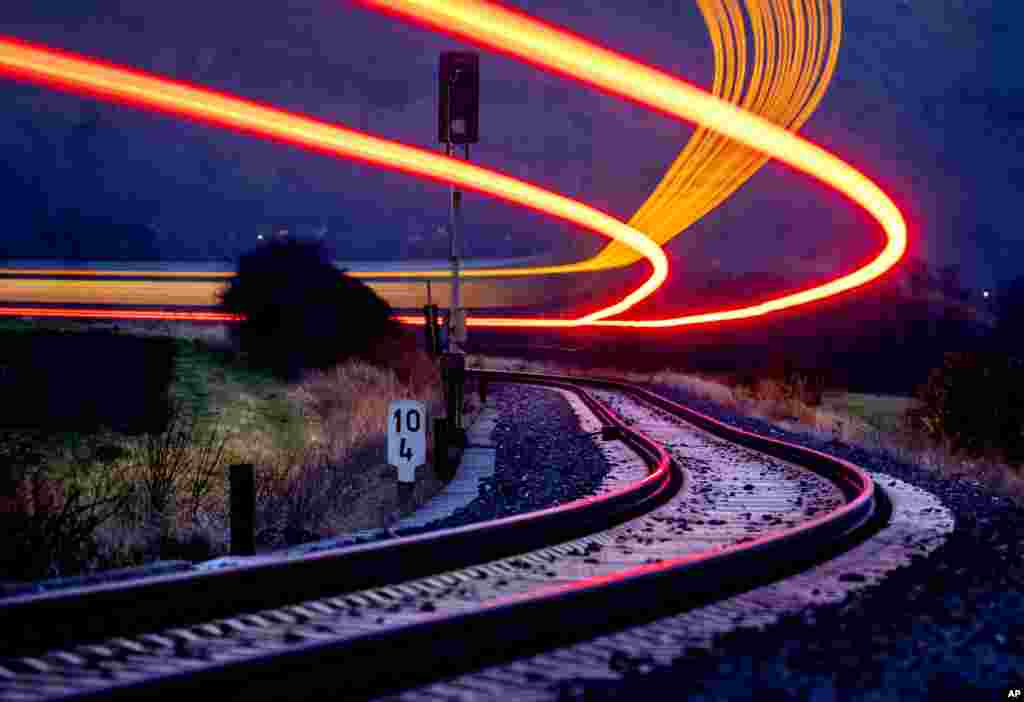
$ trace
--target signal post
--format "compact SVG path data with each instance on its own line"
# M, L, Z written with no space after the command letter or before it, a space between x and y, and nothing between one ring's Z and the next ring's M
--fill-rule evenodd
M446 155L452 156L456 145L463 145L465 159L469 160L469 144L479 142L479 55L473 52L449 52L441 52L439 70L439 141L445 145ZM452 185L450 204L450 230L451 300L448 318L448 348L442 359L442 370L448 414L448 437L461 448L465 446L465 429L462 425L462 407L464 394L465 368L464 346L466 341L465 312L461 305L460 266L461 191Z

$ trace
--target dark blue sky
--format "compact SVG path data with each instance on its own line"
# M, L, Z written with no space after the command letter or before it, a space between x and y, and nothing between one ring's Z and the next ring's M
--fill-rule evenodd
M985 0L849 1L844 5L844 33L837 73L823 103L801 132L856 165L888 191L908 215L914 251L936 265L961 264L965 283L984 286L1023 274L1016 199L1024 180L1020 124L1024 118L1024 85L1010 53L1017 4ZM189 123L1 81L0 148L7 169L44 192L47 208L110 214L149 225L165 236L204 242L226 236L245 241L278 222L323 222L341 256L375 259L442 252L447 190L441 186ZM120 0L37 0L0 6L2 32L231 92L412 144L436 148L435 73L439 51L473 47L338 0L226 3L191 0L161 3ZM474 148L473 160L531 180L626 218L644 200L688 138L691 128L499 56L482 53L481 144ZM839 270L877 247L879 234L852 207L807 179L770 164L719 210L669 246L678 268L788 271ZM712 54L696 2L521 0L513 4L706 87L710 83ZM597 248L597 237L482 197L469 196L465 205L469 254L519 255L553 249L565 255ZM19 216L20 202L7 202L9 228L30 227L32 218Z

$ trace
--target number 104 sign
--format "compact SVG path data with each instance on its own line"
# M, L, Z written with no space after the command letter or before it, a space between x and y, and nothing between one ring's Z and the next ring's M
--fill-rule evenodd
M388 463L398 468L400 482L410 483L414 482L416 467L426 462L426 431L427 421L425 403L414 400L398 400L390 403L388 414L388 430L387 457Z

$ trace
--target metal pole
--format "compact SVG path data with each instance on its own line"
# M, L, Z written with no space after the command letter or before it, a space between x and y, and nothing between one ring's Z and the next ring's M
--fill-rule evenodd
M451 189L450 228L450 259L452 270L451 293L451 309L449 317L449 352L460 353L465 331L461 311L460 267L459 256L460 255L458 233L461 223L461 191L453 184ZM454 85L460 72L457 68L451 76L451 88L448 92L448 118L451 119ZM449 121L446 155L451 157L453 152ZM466 157L468 161L468 143L465 147Z
M461 193L454 183L451 187L450 226L450 259L452 271L451 288L451 299L448 326L449 335L448 352L443 358L442 367L445 378L446 397L448 408L446 429L450 432L449 443L453 437L461 438L464 434L462 427L462 411L465 361L462 346L465 342L465 328L461 303L460 258L459 230L461 226ZM451 131L452 102L459 71L457 67L449 77L447 124L445 131L446 139L446 154L450 159L453 155L453 147ZM466 144L465 155L468 161L469 151ZM460 445L465 442L457 441Z
M437 318L436 311L432 302L431 287L429 279L426 283L427 295L427 303L423 308L425 320L425 329L427 353L433 357L437 356L439 352L438 348L439 344L438 338L439 334L436 322Z
M450 351L454 353L461 352L460 344L462 340L461 331L461 299L460 276L459 244L458 231L460 227L461 197L462 193L457 189L452 187L452 217L451 250L452 283L451 292L451 313L450 318L452 322Z
M255 551L255 483L254 466L250 464L232 465L229 470L230 498L230 555L253 555Z
M449 343L449 351L455 353L459 352L458 344L461 340L459 333L459 325L461 301L459 266L459 248L458 231L460 223L461 199L461 193L454 184L451 188L450 225L450 260L452 273L451 288ZM446 148L450 157L452 149L450 143Z
M455 253L456 258L455 281L455 286L453 289L455 293L455 301L457 313L456 322L456 333L459 352L463 352L466 339L465 311L461 305L461 287L459 261L458 260L461 254L461 243L456 237L456 246L458 247ZM459 192L456 204L456 216L459 231L463 228L461 204L461 192ZM465 159L468 163L470 156L470 146L468 142L464 146L464 153Z

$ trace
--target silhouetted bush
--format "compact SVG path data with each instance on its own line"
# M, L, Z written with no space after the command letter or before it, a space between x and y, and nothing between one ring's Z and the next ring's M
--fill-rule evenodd
M928 382L917 391L923 406L908 413L908 420L936 440L948 441L953 450L975 458L996 452L1011 463L1024 463L1024 363L1005 353L960 353L946 353L943 366L932 370Z
M222 295L222 309L247 318L232 330L236 340L251 362L269 369L282 378L295 379L303 369L324 369L353 356L375 361L377 346L398 334L398 326L390 317L391 307L367 286L330 264L326 248L318 242L281 237L241 257L237 273Z

